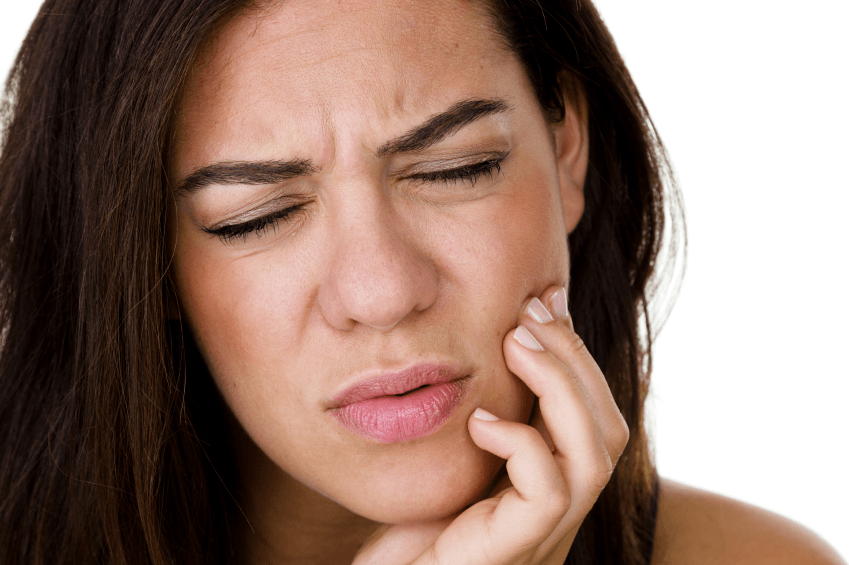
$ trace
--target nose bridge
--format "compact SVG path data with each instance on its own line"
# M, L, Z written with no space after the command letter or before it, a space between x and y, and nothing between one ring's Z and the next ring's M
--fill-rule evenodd
M391 329L412 312L425 310L435 301L437 290L437 275L433 264L415 244L411 234L405 229L402 220L386 194L373 188L366 195L356 199L355 204L337 211L334 224L335 232L332 237L335 247L330 267L319 293L319 300L324 316L331 325L340 329L351 329L358 323L384 331Z

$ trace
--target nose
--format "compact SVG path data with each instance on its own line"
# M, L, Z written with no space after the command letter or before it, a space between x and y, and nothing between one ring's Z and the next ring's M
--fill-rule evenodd
M416 243L421 241L403 223L391 206L377 201L356 215L344 214L344 220L336 221L333 237L334 242L329 269L319 289L318 302L324 317L332 327L342 330L350 330L360 324L382 331L389 331L410 314L426 310L435 302L438 291L438 275L434 263Z

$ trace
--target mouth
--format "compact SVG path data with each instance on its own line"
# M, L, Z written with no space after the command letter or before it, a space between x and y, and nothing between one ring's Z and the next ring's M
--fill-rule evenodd
M348 388L336 396L332 403L332 407L339 408L352 404L380 397L398 397L408 395L430 386L443 384L456 381L467 376L463 372L444 365L422 364L399 372L382 374L374 378L368 379Z
M344 391L334 399L334 407L330 412L333 418L344 427L353 432L381 443L394 443L421 438L435 433L453 414L465 395L470 376L442 365L419 365L398 373L385 374L358 384Z
M395 395L391 395L394 396L399 397L406 396L408 395L424 389L432 385L423 385L421 386L416 388L400 394Z

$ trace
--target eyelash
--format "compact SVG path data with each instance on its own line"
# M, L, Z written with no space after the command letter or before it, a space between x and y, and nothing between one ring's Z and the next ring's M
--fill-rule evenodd
M300 204L270 214L262 217L238 224L223 226L219 228L213 229L202 228L203 231L212 235L218 236L221 241L225 243L231 243L235 240L240 239L245 242L251 234L255 234L260 237L266 234L269 229L276 231L277 226L280 221L288 221L292 215L302 211L304 204Z
M491 179L501 172L501 163L506 158L506 154L495 158L458 168L446 170L423 173L417 173L407 178L428 182L440 182L444 184L449 184L459 182L467 182L473 186L481 176L485 176Z
M266 235L269 229L276 230L279 221L289 221L291 216L302 211L306 204L299 204L271 214L245 222L213 229L201 228L204 232L219 237L223 243L230 243L240 238L244 243L252 233L259 237ZM474 164L453 169L409 175L408 179L426 182L449 184L460 182L468 183L473 186L483 175L490 179L501 172L501 163L508 155L501 156Z

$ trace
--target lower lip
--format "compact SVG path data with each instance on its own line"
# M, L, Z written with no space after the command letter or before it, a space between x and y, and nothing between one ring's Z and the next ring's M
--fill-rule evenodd
M381 443L396 443L425 437L432 434L444 424L459 405L465 393L465 379L432 385L403 396L382 396L346 405L332 412L334 417L345 427L359 434L376 440Z

